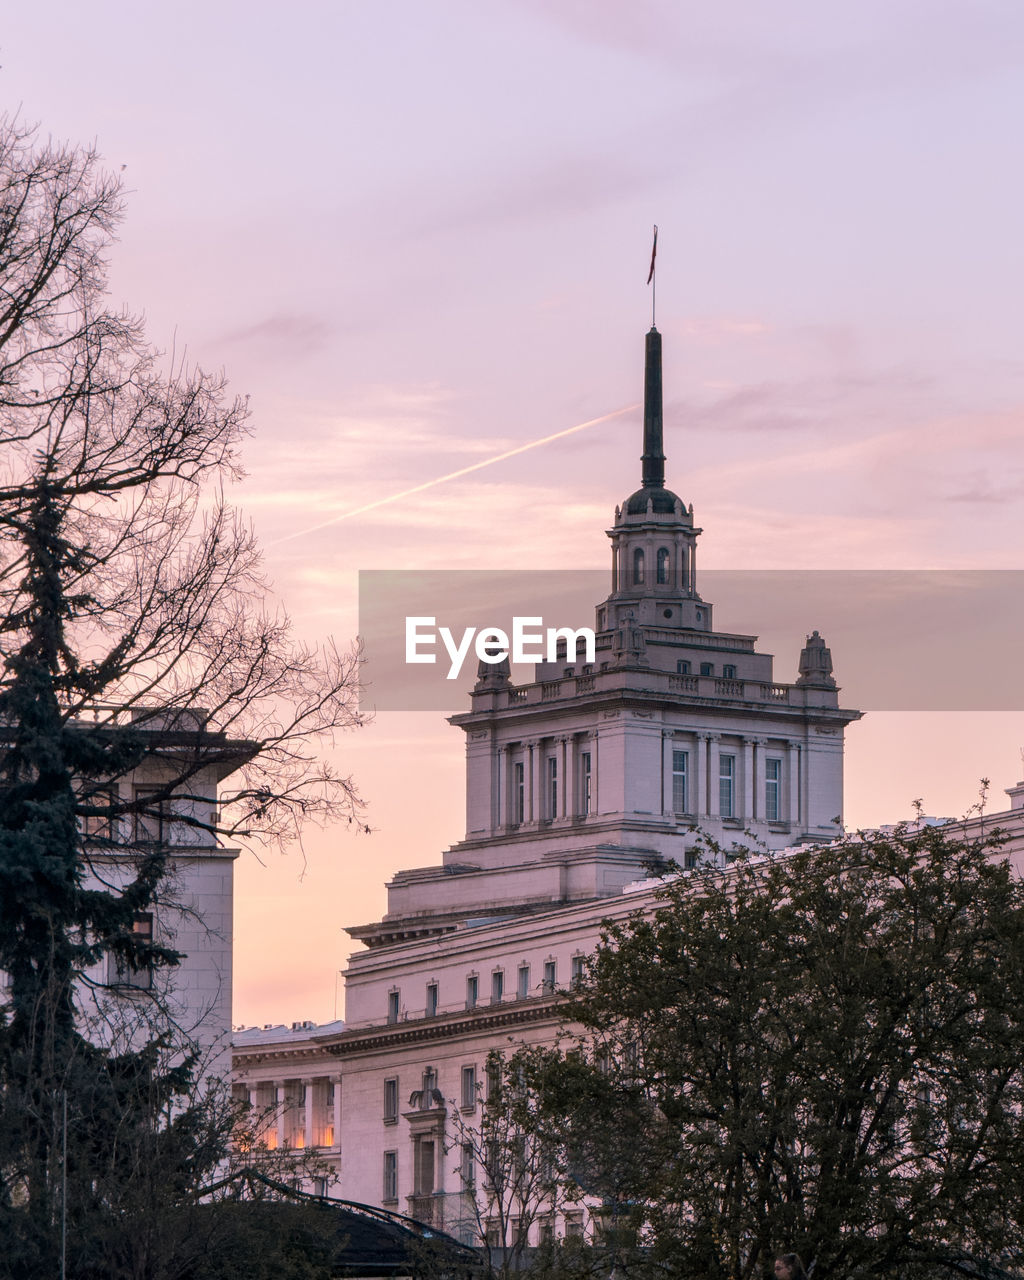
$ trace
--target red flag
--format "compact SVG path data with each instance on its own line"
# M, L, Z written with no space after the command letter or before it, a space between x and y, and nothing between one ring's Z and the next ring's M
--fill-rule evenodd
M657 226L655 224L649 273L647 280L648 286L654 277L655 269L655 264L657 244Z

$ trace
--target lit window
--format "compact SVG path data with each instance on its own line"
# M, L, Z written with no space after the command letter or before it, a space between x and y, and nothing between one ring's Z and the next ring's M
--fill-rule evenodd
M688 803L688 752L684 750L675 750L672 754L672 788L673 812L677 814L684 814L689 812Z
M657 583L663 585L668 583L669 579L669 568L670 554L668 549L663 547L658 549L656 567L657 577Z
M475 975L469 975L467 978L466 991L466 1009L473 1009L477 1007L479 996L479 978Z
M125 957L115 955L110 958L111 962L108 980L112 985L139 990L150 990L153 984L153 964L151 959L142 959L138 964ZM148 912L137 914L134 918L132 928L133 938L143 947L151 946L153 939L153 914Z
M782 765L782 760L777 758L765 758L765 819L771 822L776 822L780 820L781 807L780 800Z
M527 999L530 991L530 966L527 964L519 966L517 976L517 999Z
M719 758L719 807L720 815L725 818L732 818L734 814L735 766L735 756L722 754Z

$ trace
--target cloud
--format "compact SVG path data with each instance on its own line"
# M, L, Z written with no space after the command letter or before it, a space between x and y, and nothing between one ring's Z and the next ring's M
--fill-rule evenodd
M220 344L229 346L252 345L279 349L282 355L293 356L297 351L316 350L324 347L336 327L319 316L308 314L277 313L248 326L225 333L217 340Z

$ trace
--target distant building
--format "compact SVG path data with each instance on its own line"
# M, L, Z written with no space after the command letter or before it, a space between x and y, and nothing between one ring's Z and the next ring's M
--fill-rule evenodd
M711 605L698 594L694 510L664 486L660 334L647 333L642 485L615 511L611 592L598 609L594 664L539 663L533 683L514 687L507 667L482 664L469 711L452 717L467 742L467 837L443 854L441 864L398 872L389 885L385 918L347 931L367 948L352 956L346 975L346 1023L244 1031L234 1041L234 1089L261 1107L279 1106L272 1143L321 1146L336 1174L335 1194L395 1209L480 1242L468 1204L472 1179L461 1158L454 1112L472 1124L488 1051L516 1042L550 1042L558 1027L559 990L569 986L598 941L601 921L654 905L660 873L708 858L700 831L718 842L720 863L750 834L770 850L831 840L841 833L844 729L861 713L840 708L829 649L815 631L800 654L796 683L777 683L770 656L756 652L754 636L714 630ZM1012 791L1008 825L1024 849L1024 784ZM576 1210L543 1228L570 1235L584 1226Z

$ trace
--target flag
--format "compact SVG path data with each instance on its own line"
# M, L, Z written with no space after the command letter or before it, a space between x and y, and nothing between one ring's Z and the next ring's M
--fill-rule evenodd
M654 231L649 273L647 280L648 286L654 278L657 243L657 225L654 225Z

